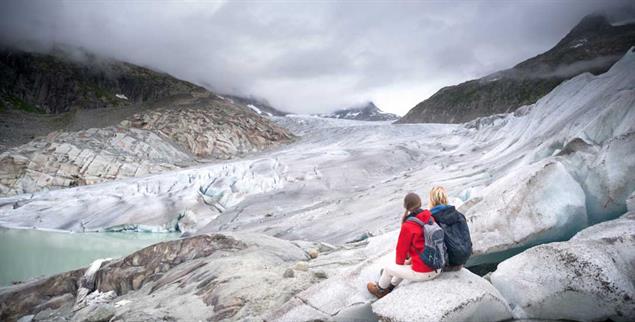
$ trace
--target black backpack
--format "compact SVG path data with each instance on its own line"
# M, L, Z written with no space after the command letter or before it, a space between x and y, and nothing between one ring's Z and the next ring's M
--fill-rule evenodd
M454 206L448 206L437 211L433 211L432 214L436 222L443 230L445 235L444 240L447 249L449 266L464 265L472 254L472 243L466 219L464 215L456 210Z

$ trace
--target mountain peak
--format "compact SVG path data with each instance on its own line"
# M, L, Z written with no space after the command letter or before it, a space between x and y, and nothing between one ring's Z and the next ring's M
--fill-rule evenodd
M380 108L375 105L373 101L368 101L363 103L351 106L347 108L336 110L335 112L328 114L320 114L319 116L331 118L346 119L354 120L371 121L380 121L395 120L399 119L399 116L389 113L383 112Z
M601 14L592 14L584 17L567 35L563 40L567 40L573 37L577 37L591 33L595 33L601 30L612 27L607 17Z

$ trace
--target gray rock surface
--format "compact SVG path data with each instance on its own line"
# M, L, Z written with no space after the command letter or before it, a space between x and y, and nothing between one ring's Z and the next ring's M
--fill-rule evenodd
M235 104L222 99L209 105L201 107L189 106L178 109L168 108L151 111L135 115L130 120L131 127L146 129L168 138L185 150L197 157L206 158L228 159L251 152L256 152L280 143L290 142L292 135L284 129L274 124L267 119L238 108Z
M86 307L76 312L71 320L73 322L105 322L110 321L112 317L117 313L114 306L110 304L98 304L92 306Z
M233 104L219 99L201 98L182 99L178 104L169 108L159 108L133 115L116 126L69 132L58 131L6 151L0 154L0 195L10 195L91 184L118 179L143 176L167 171L194 164L200 158L228 159L255 152L290 141L293 135L266 119L248 112Z
M92 303L73 314L70 308L75 300L78 284L85 285L84 269L18 285L0 289L0 320L12 320L30 314L38 316L59 316L79 321L105 321L113 317L113 321L148 320L207 320L211 321L230 320L256 320L274 308L280 306L295 294L318 280L310 274L299 274L293 279L283 278L284 268L299 260L308 258L303 250L286 241L259 234L216 234L203 235L155 244L122 258L110 261L100 267L95 274L95 283L92 292L106 293L112 291L117 295L108 302Z
M508 320L512 317L511 312L505 300L501 295L490 283L465 269L457 272L447 272L430 281L411 283L405 283L401 285L388 295L376 301L372 306L373 312L378 315L381 321L399 322L430 321L498 321Z

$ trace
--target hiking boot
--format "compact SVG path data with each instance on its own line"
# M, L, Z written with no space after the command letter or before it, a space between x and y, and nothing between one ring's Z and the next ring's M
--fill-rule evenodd
M368 282L367 287L368 291L379 299L390 293L394 288L394 286L392 285L385 289L381 288L378 284L373 282Z

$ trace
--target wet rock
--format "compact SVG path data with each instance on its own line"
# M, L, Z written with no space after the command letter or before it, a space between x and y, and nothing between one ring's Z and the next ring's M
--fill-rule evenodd
M499 264L497 269L491 276L492 283L514 308L514 318L555 319L590 321L608 320L619 321L635 321L635 289L633 285L635 274L633 267L635 260L635 213L631 212L615 220L592 226L576 234L570 241L546 244L534 247Z
M511 313L505 300L497 290L488 282L465 269L457 272L445 272L433 280L424 282L405 282L388 295L372 304L373 312L384 321L400 322L421 321L499 321L511 319ZM435 300L427 301L422 305L421 294L430 294Z
M285 270L283 274L283 277L288 278L293 278L295 275L294 270L290 268L289 268Z

